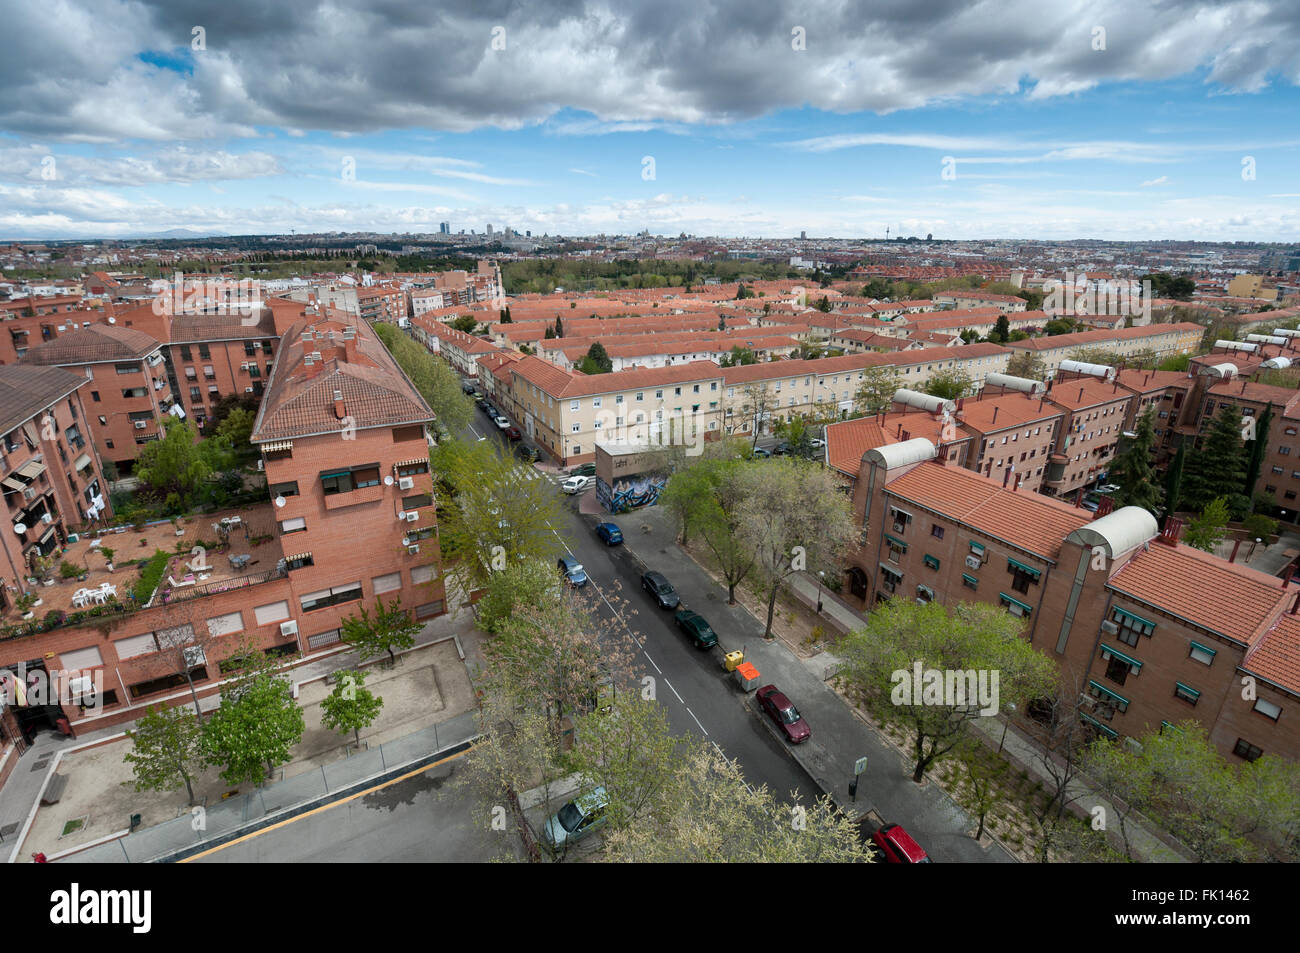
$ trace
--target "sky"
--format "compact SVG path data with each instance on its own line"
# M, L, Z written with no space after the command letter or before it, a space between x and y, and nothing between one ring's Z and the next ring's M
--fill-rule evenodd
M651 233L708 236L873 238L899 234L949 238L1300 241L1300 5L1292 0L1041 2L677 0L464 0L377 0L350 6L319 0L159 0L0 0L9 42L0 77L0 239L115 238L185 229L202 234L368 231L404 233L493 228L567 235Z

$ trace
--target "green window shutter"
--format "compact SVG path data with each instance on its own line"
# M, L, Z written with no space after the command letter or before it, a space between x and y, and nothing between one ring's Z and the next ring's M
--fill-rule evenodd
M1019 562L1014 559L1008 559L1009 568L1017 568L1037 578L1041 575L1041 571L1035 568Z
M1031 606L1012 597L1011 597L1004 593L1000 593L1000 599L1017 606L1024 610L1025 614L1027 615L1033 611Z
M932 555L926 554L923 559L924 565L932 569L938 570L940 567L940 560Z
M1201 644L1195 641L1191 641L1192 648L1207 653L1212 657L1217 655L1217 650Z
M1089 686L1096 691L1108 697L1125 706L1129 705L1129 700L1123 696L1116 693L1106 688L1097 682L1089 680Z
M1143 663L1112 647L1103 645L1101 650L1104 655L1116 657L1125 662L1136 669L1140 669Z
M1141 624L1155 628L1155 623L1133 613L1119 607L1115 606L1112 611L1117 614L1121 615Z
M978 581L976 577L963 573L962 576L963 580L973 588L978 587Z
M1080 718L1096 728L1107 737L1112 740L1116 740L1119 737L1117 732L1109 728L1096 719L1081 713Z

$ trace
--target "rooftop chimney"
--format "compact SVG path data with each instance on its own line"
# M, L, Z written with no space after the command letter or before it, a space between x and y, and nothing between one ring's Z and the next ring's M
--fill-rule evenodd
M334 405L334 411L336 418L342 420L346 415L341 389L335 389L333 393Z
M1079 400L1082 401L1084 395L1084 391L1085 389L1082 385L1079 392Z
M1180 536L1183 523L1181 519L1171 516L1166 518L1165 525L1157 539L1163 544L1176 547Z
M997 406L995 406L993 415L992 419L992 423L996 423L997 416L1000 408Z

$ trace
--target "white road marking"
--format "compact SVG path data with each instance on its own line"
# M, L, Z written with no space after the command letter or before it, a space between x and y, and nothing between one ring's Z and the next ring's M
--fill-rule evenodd
M709 734L692 710L688 705L686 709L704 734L708 736Z
M664 684L668 686L678 700L680 702L685 706L684 699L677 693L675 689L667 678L663 678ZM689 711L689 707L687 710Z

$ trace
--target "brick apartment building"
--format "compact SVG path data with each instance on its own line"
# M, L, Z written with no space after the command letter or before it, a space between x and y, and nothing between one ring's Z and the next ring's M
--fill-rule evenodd
M170 339L167 345L168 365L176 392L185 410L201 430L212 414L213 407L224 396L231 394L261 398L269 381L280 338L272 311L265 307L255 315L244 317L236 314L177 316L170 323Z
M143 331L114 324L97 324L61 335L29 350L22 360L25 365L61 366L89 380L86 403L89 416L86 422L101 458L112 461L123 472L129 472L143 445L160 437L164 418L169 414L173 401L161 344Z
M1300 592L1283 581L1182 545L1176 520L1160 535L1153 516L1136 507L1093 514L1038 494L1004 488L1000 482L938 461L935 444L921 438L865 451L854 486L853 507L863 538L845 570L845 592L865 608L883 599L901 598L945 603L985 601L1025 620L1024 637L1059 664L1081 693L1081 719L1105 737L1138 736L1194 717L1225 756L1251 760L1265 752L1300 758L1300 721L1293 717L1300 708L1300 623L1295 613ZM1243 699L1242 677L1253 678L1257 695Z
M56 718L67 717L76 730L101 728L138 718L148 705L190 703L185 674L166 650L169 645L193 645L184 660L201 696L220 689L223 660L249 642L271 655L308 658L339 649L341 621L379 596L398 600L421 620L446 611L425 429L434 416L367 325L306 315L286 332L254 430L270 483L268 501L208 527L202 518L188 524L199 539L227 532L233 552L251 552L252 564L239 565L214 552L196 565L188 550L171 558L157 590L142 603L128 596L135 576L121 567L115 577L120 597L91 621L73 611L61 622L33 629L6 612L0 647L0 669L73 673L102 681L102 707L81 708L74 696L47 705L9 706L3 715L10 740L31 727L52 727ZM60 421L82 413L76 391L91 384L56 367L0 368L0 394L10 374L30 397L27 407L14 411L18 441L5 455L20 483L45 480L56 490L67 477L56 465L43 470L30 465L37 451L47 461L57 452L48 445L26 443L27 431L53 402ZM115 534L102 539L116 547L123 565L133 536ZM84 560L89 540L82 538L65 558ZM47 604L60 593L66 603L70 586L43 591ZM23 550L42 543L43 537L20 540ZM15 536L5 534L5 559ZM44 533L62 536L56 524Z
M105 485L97 456L86 435L86 410L81 396L90 385L85 377L57 367L31 366L0 366L0 476L6 520L0 536L3 563L0 567L0 611L10 606L18 592L26 591L34 554L47 555L63 545L72 530L107 514Z
M1042 480L1048 494L1066 498L1086 487L1096 484L1102 477L1114 456L1134 399L1133 395L1120 387L1116 380L1077 375L1067 371L1052 381L1046 400L1064 412L1062 422L1057 428L1057 441Z
M17 364L28 350L63 334L107 321L106 311L78 309L54 314L28 315L4 313L0 318L0 364Z

